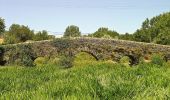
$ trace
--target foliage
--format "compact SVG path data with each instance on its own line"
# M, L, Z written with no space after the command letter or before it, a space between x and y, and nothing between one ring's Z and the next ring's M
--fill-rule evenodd
M160 34L157 36L155 40L156 40L156 43L165 45L170 44L170 28L165 28L164 30L160 30Z
M135 34L134 32L134 40L137 41L144 42L148 42L148 43L152 42L150 35L150 33L145 30L137 30Z
M70 25L72 26L68 26L65 31L64 33L64 37L77 37L81 36L81 31L80 33L79 27L78 27L74 25Z
M68 56L60 56L59 59L59 65L65 68L68 68L73 67L73 58Z
M115 31L109 30L108 28L102 27L98 29L95 33L91 34L92 37L102 38L103 37L108 36L106 37L110 36L111 38L115 38L115 37L120 35Z
M46 31L44 30L41 32L40 30L39 32L35 34L33 40L37 41L46 40L52 39L56 38L51 35L47 35L50 34Z
M48 60L48 64L53 65L59 65L60 63L60 58L58 57L52 57Z
M42 66L47 64L48 60L47 57L39 57L34 60L34 65L38 66Z
M126 33L124 34L120 34L117 32L113 30L109 30L108 28L103 27L99 28L96 32L93 33L88 35L89 37L106 38L108 39L113 38L126 40L130 40L142 42L156 43L165 45L169 45L170 43L170 12L166 12L168 13L164 13L150 19L147 18L142 24L141 28L136 30L137 31L133 34ZM0 34L1 36L3 32L4 33L5 43L8 44L12 44L17 43L24 42L28 40L37 40L35 41L52 39L56 38L52 35L48 35L47 31L41 31L36 34L34 34L34 31L29 29L29 27L27 26L15 24L11 25L8 32L7 30L5 33L5 24L4 19L0 18ZM64 33L64 37L77 37L81 36L81 33L78 26L72 25L71 25L67 27Z
M126 63L130 64L130 58L128 56L124 56L120 59L120 63Z
M44 30L41 32L40 30L39 32L35 34L33 30L29 30L31 29L27 26L16 24L12 24L9 29L9 31L6 31L4 34L4 38L5 44L12 44L16 43L25 42L29 40L33 40L38 41L45 40L54 39L55 37L56 36L50 35L48 35L48 32Z
M66 39L56 39L53 41L53 45L54 47L58 47L59 51L61 51L67 48L71 47L71 45L72 41L70 39L64 38Z
M35 55L32 51L30 47L31 46L21 46L19 50L18 48L19 52L18 50L19 54L19 56L15 62L19 60L19 62L17 62L17 65L26 66L30 67L34 66L33 62L35 58Z
M126 40L133 40L133 34L126 33L124 34L119 34L119 39Z
M39 100L45 99L50 100L60 99L65 100L71 99L92 100L96 99L107 100L113 99L114 100L140 100L144 98L147 99L158 99L160 100L165 99L169 99L170 85L170 70L168 66L167 67L163 66L159 68L154 66L157 66L153 64L144 64L130 68L122 67L118 64L98 63L99 64L88 65L80 67L75 67L68 69L60 69L55 66L47 65L43 67L23 68L18 66L14 67L14 66L4 68L0 68L0 99L19 99L26 100L24 99Z
M163 59L162 55L158 54L154 54L151 58L151 63L162 66L165 62L164 57Z
M5 32L4 35L4 43L7 44L11 44L18 43L18 41L14 35L8 32Z
M92 55L88 53L84 52L79 52L81 53L76 54L74 58L74 64L73 62L74 66L79 66L86 65L90 64L97 63L97 62L96 58Z
M150 19L146 19L143 23L141 29L138 29L134 34L134 39L135 41L148 42L152 42L161 44L168 45L170 44L169 39L170 41L170 29L169 31L170 25L170 12L168 12L163 14L162 14L158 16L154 17L153 18L149 20Z
M26 66L27 67L33 67L34 66L33 61L33 59L29 56L24 54L24 56L20 59L19 63L18 61L16 65Z
M0 16L0 37L3 33L4 31L5 33L5 25L4 18L3 20Z
M101 38L111 39L111 36L109 35L105 35Z
M4 37L6 45L7 44L11 44L15 43L24 42L28 40L32 40L33 38L34 32L31 30L30 30L28 26L20 25L16 24L12 24L11 27L10 27L8 32L6 32Z
M77 54L74 56L74 60L72 57L63 56L55 57L48 58L50 57L39 57L34 60L34 65L39 66L44 66L48 64L53 65L59 65L67 68L75 66L85 65L89 64L98 63L96 59L96 58L89 54L85 52L81 52Z
M17 46L10 47L7 49L6 49L8 52L9 57L7 61L7 65L12 64L16 65L27 66L29 67L34 66L33 62L36 56L31 47L29 46L31 45L15 45Z

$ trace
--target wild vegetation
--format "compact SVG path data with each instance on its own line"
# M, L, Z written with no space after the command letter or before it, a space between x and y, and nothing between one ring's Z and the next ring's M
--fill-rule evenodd
M72 25L70 26L68 26L65 31L64 33L64 37L80 37L81 35L81 33L78 26Z
M9 30L4 33L3 35L5 44L11 44L25 42L29 40L37 41L44 40L53 39L56 37L49 35L48 36L48 32L44 30L42 32L40 31L36 33L27 26L15 24L12 24L9 29Z
M5 25L4 18L3 20L0 16L0 37L2 35L5 30Z
M154 43L166 45L170 45L170 12L166 12L168 13L164 13L150 19L147 18L142 24L141 28L136 30L137 31L132 34L127 33L123 34L119 34L115 31L111 31L106 28L99 28L99 30L97 32L93 33L90 35L88 36L99 37L108 38L108 36L112 38L116 38L117 40L117 38L125 40L137 41L142 42ZM107 37L105 36L108 35ZM108 34L109 33L111 34Z
M5 100L17 99L22 100L29 99L33 100L70 99L95 100L93 99L112 100L118 100L155 99L170 99L170 62L165 60L160 54L152 55L151 59L145 59L141 58L138 65L130 65L132 59L127 56L122 57L119 62L115 62L111 60L98 60L90 54L83 52L73 56L68 56L64 55L71 52L64 52L64 49L66 49L70 46L75 49L74 46L70 45L71 40L62 39L64 40L55 40L52 44L55 46L59 47L61 55L49 54L52 56L44 56L52 49L48 49L49 44L44 48L46 52L38 51L45 57L38 57L32 50L31 45L21 45L17 44L13 46L11 45L5 45L9 48L4 48L8 51L5 58L9 60L5 62L8 66L0 67L0 99ZM169 45L170 43L170 23L170 13L169 12L160 15L151 19L146 19L142 25L142 28L138 29L134 34L125 33L127 34L120 34L117 32L104 27L99 28L97 31L89 35L89 37L121 39L134 41L158 43L160 44ZM49 35L48 31L42 30L44 31L35 32L27 26L15 24L12 24L9 30L5 30L5 23L4 19L0 18L0 35L4 40L5 44L11 44L25 42L30 41L37 41L44 40L53 39L56 37ZM71 25L67 27L64 34L64 38L74 37L78 37L82 36L78 26ZM5 49L0 47L0 53L2 54L0 58L0 64L4 65L3 50ZM112 48L106 47L102 43L97 45L101 45L109 51ZM133 51L138 52L136 49Z
M149 20L150 19L146 19L143 23L141 28L137 30L134 34L134 39L135 41L148 42L158 43L159 44L170 45L170 12L162 14L158 15L160 16L153 17L153 18Z
M113 30L114 31L107 29L109 28L102 27L100 28L95 32L93 34L89 34L89 36L93 37L102 38L118 38L119 34L118 32L117 34L117 32Z
M150 19L147 18L142 24L141 28L137 29L136 32L130 34L130 33L121 34L115 31L116 30L111 30L106 27L100 27L96 32L84 35L82 35L78 26L72 25L68 26L65 30L63 37L65 38L74 37L89 37L106 38L110 38L123 40L127 40L143 42L154 43L166 45L169 45L170 43L170 12L166 12L168 13L164 13ZM5 23L4 19L0 18L0 32L1 38L4 38L6 44L10 44L24 42L28 40L38 41L43 40L54 39L55 37L51 35L46 31L44 30L39 32L35 32L32 30L30 30L28 26L20 25L16 24L12 24L9 29L5 31Z
M153 57L150 63L141 62L139 65L131 67L125 64L129 61L124 58L121 63L117 63L110 61L98 61L92 56L86 53L78 53L73 61L74 67L70 68L66 68L59 64L59 58L47 60L49 58L39 58L35 61L36 67L30 67L12 66L4 67L0 68L0 100L13 99L30 99L35 100L40 99L45 100L50 99L80 99L84 100L103 99L129 100L144 99L170 99L170 77L169 79L170 71L170 63L160 61L161 65L155 63L155 60L159 60L162 58L157 57Z

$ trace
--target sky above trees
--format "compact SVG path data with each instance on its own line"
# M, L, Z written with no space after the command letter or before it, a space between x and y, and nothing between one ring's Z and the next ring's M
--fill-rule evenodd
M74 25L79 26L82 33L88 33L96 31L99 27L107 27L111 29L113 29L120 33L124 33L126 32L133 33L136 29L140 27L143 21L147 18L151 18L154 16L161 14L161 13L170 11L170 0L0 0L0 17L4 18L6 23L7 29L11 24L15 23L27 25L32 29L34 29L38 31L41 30L47 30L52 32L64 32L66 27L69 25Z

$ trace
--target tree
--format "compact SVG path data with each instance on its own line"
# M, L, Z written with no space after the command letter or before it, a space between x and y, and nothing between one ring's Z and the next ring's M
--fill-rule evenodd
M133 34L125 33L126 34L121 34L119 35L119 39L126 40L133 40Z
M70 25L72 26L68 26L65 31L64 33L64 37L77 37L81 36L81 31L80 33L79 27L78 27L74 25Z
M0 37L3 33L4 31L5 33L5 25L4 18L3 20L0 16Z
M150 26L150 22L148 18L142 23L142 29L148 29Z
M106 37L111 36L109 37L114 38L120 35L115 31L109 30L108 28L102 27L100 28L99 28L96 32L92 34L93 37L102 38L100 37L105 37L108 36Z
M7 31L4 33L4 40L5 44L11 44L18 43L18 41L15 36Z
M34 35L34 39L32 39L38 41L43 40L48 40L50 38L47 31L43 30L42 32L40 31Z
M150 33L146 30L137 30L135 34L133 36L135 41L144 42L151 42L151 38Z
M156 43L166 45L170 45L170 29L168 28L165 29L160 31L160 33L157 37L156 39Z
M169 33L170 29L169 31L170 27L170 12L166 12L168 13L159 14L161 15L154 17L153 18L149 20L150 19L146 19L143 23L141 28L137 30L134 34L134 39L135 41L146 42L151 42L163 44L169 44L168 40L170 40Z
M12 24L9 29L10 30L6 32L4 37L5 41L5 43L7 43L8 45L8 43L12 44L15 43L24 42L28 40L32 40L34 35L34 31L29 29L29 27L27 26L15 24Z

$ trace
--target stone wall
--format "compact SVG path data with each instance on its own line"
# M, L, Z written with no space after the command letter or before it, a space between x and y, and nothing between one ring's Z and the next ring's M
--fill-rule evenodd
M136 64L139 62L139 58L147 55L151 55L155 53L164 55L164 56L166 60L170 60L170 46L147 43L137 42L118 40L108 39L88 38L76 38L68 39L60 38L62 39L58 39L51 41L50 40L44 41L33 42L16 44L9 45L5 45L1 46L1 50L0 54L1 58L1 65L6 64L6 65L11 64L19 60L18 59L18 58L22 58L24 55L28 55L32 61L38 57L50 56L48 57L63 55L69 56L73 56L80 52L85 52L89 53L94 56L97 60L108 60L106 59L112 60L119 61L120 58L124 56L128 56L131 60L131 64Z

